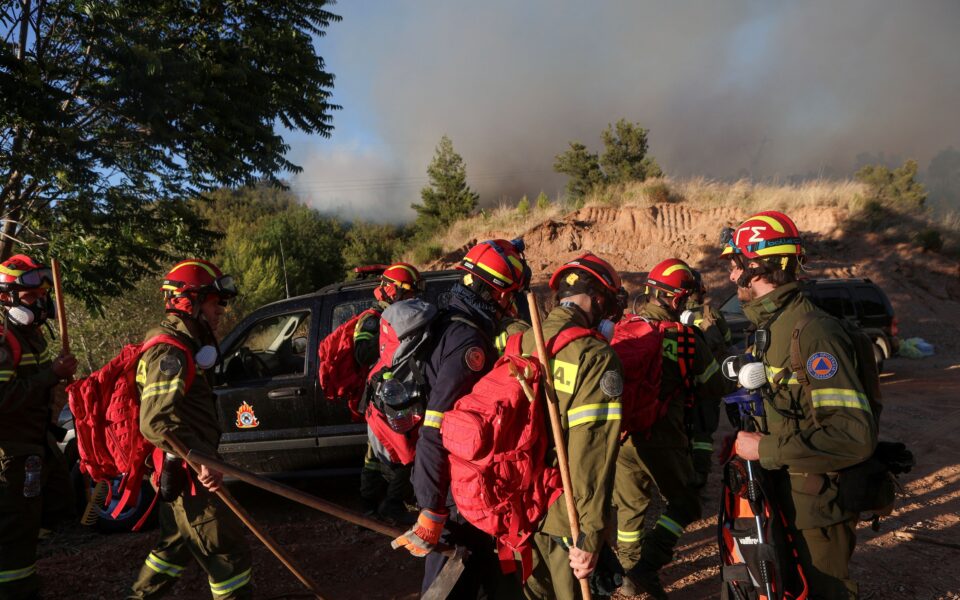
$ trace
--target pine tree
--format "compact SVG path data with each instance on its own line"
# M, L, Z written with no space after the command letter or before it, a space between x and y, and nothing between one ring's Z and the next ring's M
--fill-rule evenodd
M643 181L649 178L662 176L662 172L653 157L647 155L648 149L647 130L624 119L620 119L615 125L609 125L602 133L604 152L600 160L605 175L609 183L625 183L635 181Z
M597 153L589 152L584 144L577 142L569 142L570 148L565 152L555 157L554 171L568 175L569 179L566 187L567 193L571 200L579 201L598 185L606 183L606 178L601 170Z
M454 149L451 139L444 134L437 147L435 155L427 170L431 185L421 190L422 204L411 204L418 214L415 224L416 229L422 233L431 233L471 214L478 205L479 195L469 188L466 182L466 169L463 159Z

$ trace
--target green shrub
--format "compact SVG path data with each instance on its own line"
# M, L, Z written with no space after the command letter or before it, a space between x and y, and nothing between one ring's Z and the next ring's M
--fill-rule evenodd
M550 203L549 199L545 192L540 191L536 199L536 208L539 210L544 210L548 208Z
M438 245L428 243L424 243L414 247L413 252L413 259L415 263L422 265L433 261L441 257L443 253L442 247Z
M530 211L530 201L525 194L520 200L517 206L517 211L520 216L525 217L529 215Z
M654 203L664 203L675 202L677 198L674 195L667 184L663 182L658 182L649 186L644 190L649 200Z
M943 238L938 230L933 228L925 228L916 233L913 238L913 243L925 251L939 252L943 249L944 243Z

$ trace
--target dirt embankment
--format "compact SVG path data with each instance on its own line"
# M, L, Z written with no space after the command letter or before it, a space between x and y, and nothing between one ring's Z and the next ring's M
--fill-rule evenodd
M750 215L743 211L721 207L700 209L691 204L679 203L640 207L587 207L535 225L522 234L527 246L526 254L534 275L534 283L542 285L557 266L588 250L608 260L623 273L627 289L634 292L643 282L635 273L647 271L664 258L679 257L702 271L716 303L734 291L727 279L726 265L717 259L720 228L734 226ZM920 336L935 344L940 355L960 355L960 263L935 253L923 253L911 244L892 244L884 242L877 234L860 234L848 211L836 207L799 208L789 211L808 243L808 268L810 277L866 277L878 283L886 292L894 306L899 322L902 337ZM466 243L464 247L446 255L426 268L431 270L449 268L457 263L471 244ZM507 231L475 231L476 240L511 236Z

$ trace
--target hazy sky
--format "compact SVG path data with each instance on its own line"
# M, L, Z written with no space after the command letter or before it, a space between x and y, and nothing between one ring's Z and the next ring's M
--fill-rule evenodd
M858 152L872 152L918 159L923 170L936 153L949 146L960 148L960 10L959 0L808 0L706 1L428 0L343 0L331 10L343 17L316 45L336 78L334 101L344 106L334 116L335 130L331 139L290 134L291 158L306 169L292 181L302 199L316 208L383 221L398 221L413 216L409 207L426 181L426 167L442 134L448 134L466 162L469 182L488 205L544 190L553 198L561 192L566 178L552 173L553 158L576 139L599 151L601 130L622 117L649 128L651 151L668 174L732 178L744 172L760 178L851 170Z

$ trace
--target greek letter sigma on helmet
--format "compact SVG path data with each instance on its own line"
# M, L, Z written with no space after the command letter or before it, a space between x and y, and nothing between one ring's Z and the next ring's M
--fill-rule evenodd
M800 547L799 556L814 597L857 597L857 584L850 577L848 566L854 546L857 514L845 508L838 486L838 471L865 461L875 451L877 426L871 403L860 379L853 340L839 321L814 306L801 292L796 278L805 256L803 241L794 222L782 212L767 211L751 216L736 228L723 230L721 256L731 260L730 280L738 286L738 293L745 315L758 329L753 354L763 362L769 384L763 388L767 433L739 432L735 451L745 460L757 460L771 475L779 504L792 518L790 524ZM799 356L795 368L791 359L791 341L796 332Z

